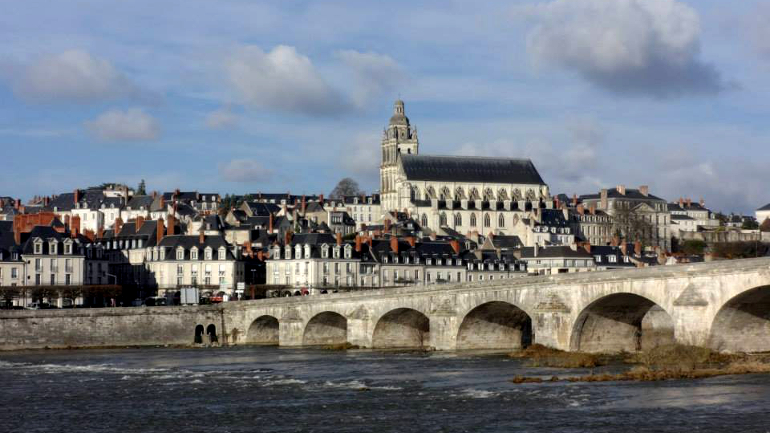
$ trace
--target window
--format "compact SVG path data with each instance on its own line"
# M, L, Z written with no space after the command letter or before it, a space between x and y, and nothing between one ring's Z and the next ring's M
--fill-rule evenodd
M447 224L447 219L446 214L442 212L439 217L439 225L442 226L446 226Z
M476 227L477 223L476 219L476 215L475 214L471 214L470 221L470 226L472 227Z
M594 258L596 263L601 263L602 259L601 261L601 255L595 255Z
M503 214L501 212L498 217L498 227L505 227L505 219Z
M54 241L49 244L49 254L54 255L58 254L57 250L57 246L58 244Z
M18 277L18 270L15 266L14 268L11 268L11 279L17 279Z
M190 259L193 260L198 260L198 249L196 248L192 248L190 254Z
M184 265L180 265L182 264L178 265L177 266L177 274L179 275L183 275L184 271Z
M50 274L50 285L56 285L56 278L55 274Z
M71 285L72 283L71 278L71 274L66 274L65 277L65 284L67 285Z
M328 262L324 262L322 266L323 272L324 274L328 274L329 270L329 264Z
M225 260L226 256L226 252L225 248L220 248L218 252L218 260Z
M462 217L460 213L456 213L454 217L454 225L457 226L461 226L462 224Z
M608 261L611 263L616 263L617 261L617 257L615 255L612 255L608 256Z
M184 249L180 248L178 248L176 254L176 259L179 260L184 260Z
M42 254L42 243L40 242L36 242L34 245L34 254Z
M428 219L426 214L423 214L421 219L421 223L423 227L427 227L428 225Z
M35 270L39 272L40 271L42 270L42 260L38 258L36 258L35 261Z

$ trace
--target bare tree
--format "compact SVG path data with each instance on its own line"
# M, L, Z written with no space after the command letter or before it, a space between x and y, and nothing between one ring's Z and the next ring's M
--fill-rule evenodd
M656 233L653 225L648 218L648 215L637 207L632 207L625 203L621 203L621 206L616 207L612 214L613 234L623 238L628 242L638 240L644 243L654 243Z
M337 199L343 198L345 196L351 196L363 194L363 190L360 190L359 185L356 181L351 178L345 178L340 180L330 194L330 198Z

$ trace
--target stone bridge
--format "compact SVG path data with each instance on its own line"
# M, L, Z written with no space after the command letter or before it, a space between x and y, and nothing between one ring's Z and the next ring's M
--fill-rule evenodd
M222 307L222 321L229 344L270 344L284 346L316 346L348 343L368 348L432 348L437 350L492 349L509 350L536 343L564 350L595 352L633 351L671 342L709 347L724 351L770 351L770 257L628 270L558 275L477 283L394 289L228 303Z

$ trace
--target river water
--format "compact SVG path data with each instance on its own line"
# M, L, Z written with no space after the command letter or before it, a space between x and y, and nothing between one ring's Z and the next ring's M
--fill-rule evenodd
M516 375L585 374L589 371L524 367L525 362L500 355L358 351L341 352L263 347L179 349L160 348L86 351L51 351L0 353L0 432L482 432L770 432L770 375L725 376L694 381L671 381L651 383L569 383L513 384L509 380Z

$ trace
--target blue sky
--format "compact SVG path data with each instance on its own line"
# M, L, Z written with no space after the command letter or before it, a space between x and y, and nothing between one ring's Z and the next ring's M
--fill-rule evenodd
M603 187L650 185L652 193L674 201L681 196L704 200L715 210L748 212L770 201L768 188L770 121L770 1L576 0L480 2L449 1L403 2L283 1L42 1L28 0L12 4L0 17L0 139L4 160L0 174L0 194L25 197L50 194L109 181L137 184L144 177L150 190L194 189L224 193L265 192L328 193L341 177L352 176L368 191L376 190L380 135L398 95L405 100L407 114L418 129L422 153L531 157L554 192L591 193Z

